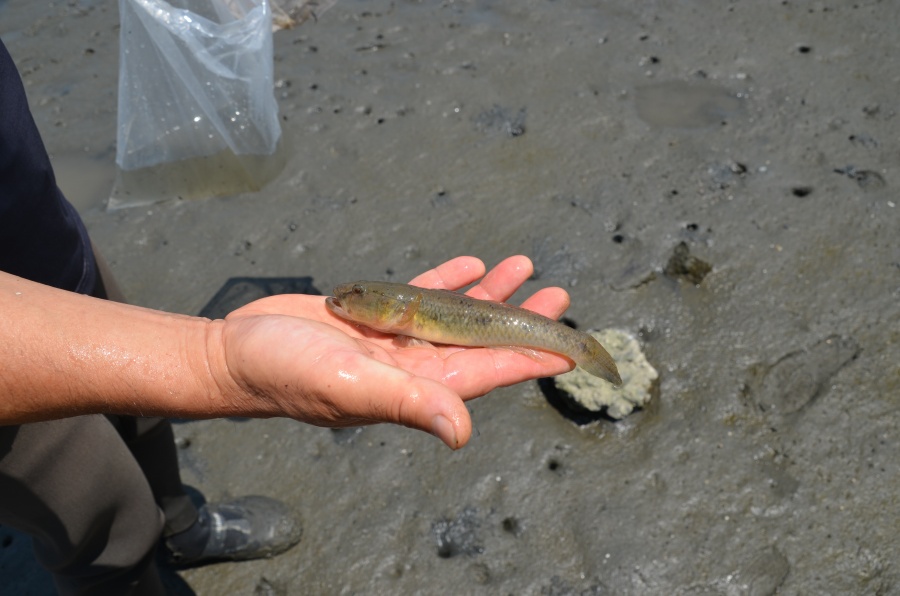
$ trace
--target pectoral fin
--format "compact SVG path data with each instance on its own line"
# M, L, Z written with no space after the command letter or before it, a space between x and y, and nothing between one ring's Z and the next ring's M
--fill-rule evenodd
M422 302L423 298L422 293L417 293L414 299L407 304L402 315L397 322L398 329L407 329L411 324Z

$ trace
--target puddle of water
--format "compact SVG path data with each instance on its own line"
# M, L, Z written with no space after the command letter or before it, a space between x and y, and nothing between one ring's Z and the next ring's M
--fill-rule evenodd
M725 88L707 81L670 81L637 87L635 95L637 112L640 118L647 123L654 126L681 128L701 128L716 125L739 114L742 108L741 100Z
M114 159L114 154L110 153L107 160L83 154L73 154L54 155L51 160L58 185L66 197L78 211L83 213L90 210L103 208L106 203L115 180L116 170Z

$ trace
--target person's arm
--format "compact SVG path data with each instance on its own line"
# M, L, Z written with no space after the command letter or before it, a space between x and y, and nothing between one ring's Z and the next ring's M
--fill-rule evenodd
M323 296L283 295L258 300L216 322L105 301L66 292L0 273L0 425L100 412L192 418L232 416L286 416L321 426L345 426L376 422L393 422L434 433L454 449L467 443L472 426L463 401L498 387L569 370L573 365L564 358L547 353L537 359L511 350L441 346L401 346L391 336L370 333L336 317L325 308ZM514 256L501 263L467 293L476 297L506 301L533 272L529 259ZM412 283L425 287L459 289L483 277L485 267L477 258L459 257L414 279ZM568 305L568 295L560 288L546 288L531 297L522 305L556 319Z
M210 323L203 319L172 314L98 299L53 288L0 272L0 424L12 424L101 412L142 415L195 416L227 415L230 411L212 392L204 347Z

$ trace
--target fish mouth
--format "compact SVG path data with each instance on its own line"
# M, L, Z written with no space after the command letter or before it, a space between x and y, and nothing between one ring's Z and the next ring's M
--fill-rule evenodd
M349 313L342 307L341 303L339 298L335 297L327 297L325 302L327 309L336 315L342 318L346 319L350 319Z

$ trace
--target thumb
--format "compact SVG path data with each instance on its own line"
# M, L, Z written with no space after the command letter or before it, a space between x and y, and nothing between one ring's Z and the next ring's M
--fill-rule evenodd
M353 401L363 409L355 414L368 419L394 423L421 430L435 435L452 449L458 449L465 445L471 437L472 427L470 415L463 401L457 393L440 382L413 374L385 363L378 363L371 382L357 382L354 386L365 390L365 395Z
M401 400L399 412L401 424L429 432L437 437L454 450L463 447L471 437L472 427L470 415L460 396L439 382L419 377L422 387Z

